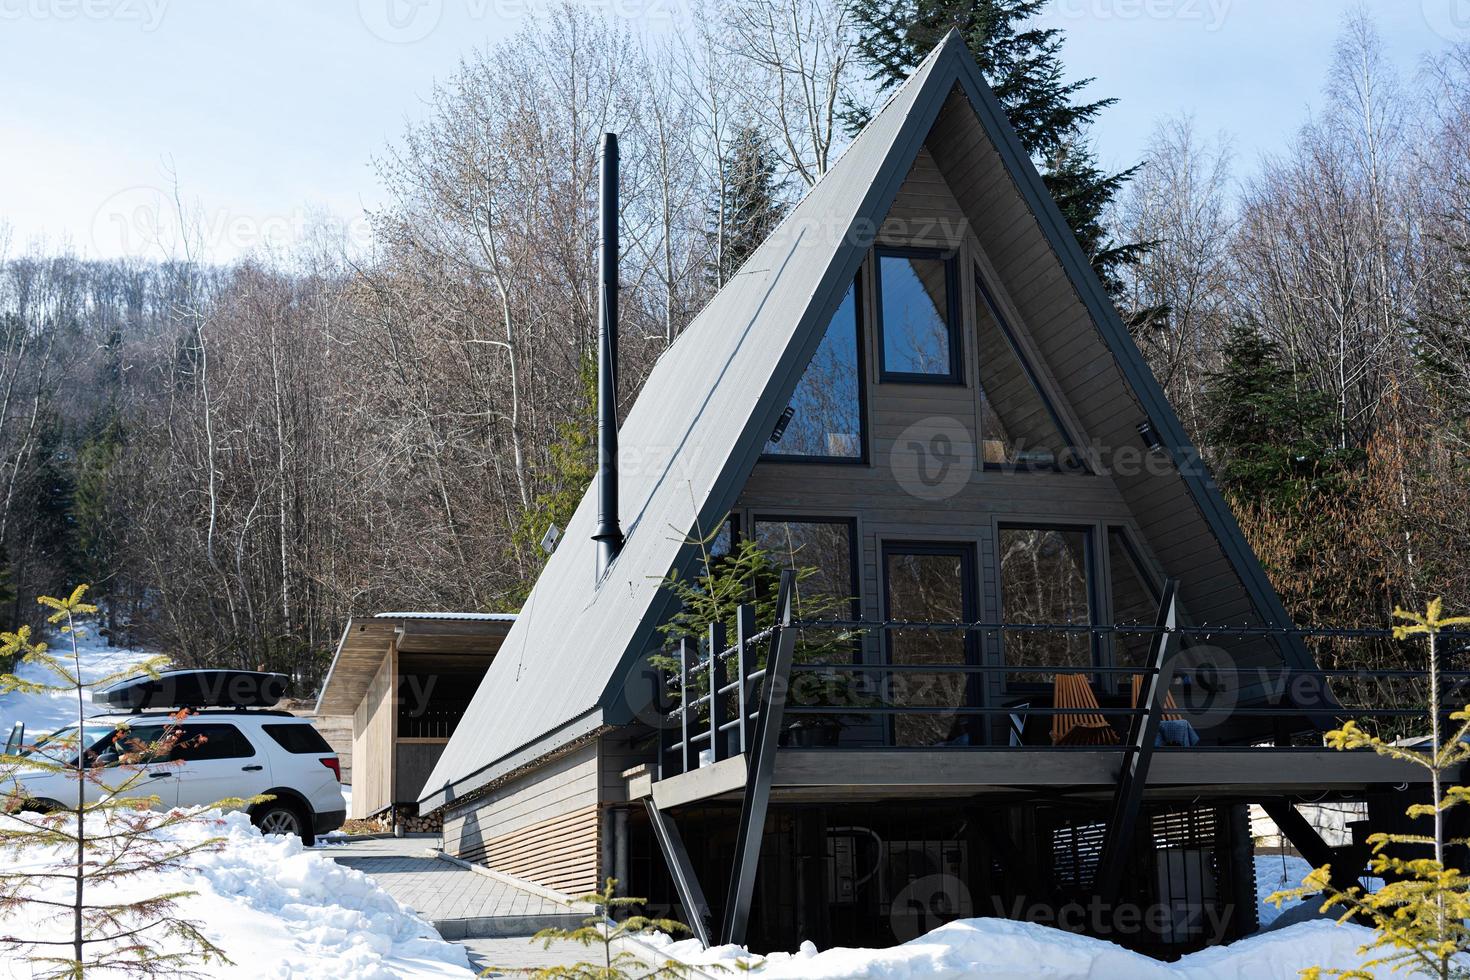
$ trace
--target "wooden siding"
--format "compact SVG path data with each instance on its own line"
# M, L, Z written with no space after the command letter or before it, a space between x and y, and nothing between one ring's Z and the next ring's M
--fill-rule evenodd
M598 881L601 827L598 815L599 787L603 775L596 743L583 746L459 808L447 808L444 823L444 850L465 859L572 895L594 890Z
M1092 444L1116 452L1142 449L1136 426L1145 416L1076 292L1048 247L1042 232L1010 177L986 182L968 179L976 171L1005 174L999 155L985 137L964 97L956 92L942 113L927 142L988 258L1046 363L1054 367L1056 380L1067 403L1088 426ZM1135 518L1141 537L1169 574L1180 577L1182 602L1195 621L1243 623L1259 621L1246 591L1178 474L1150 472L1147 458L1134 454L1132 467L1117 459L1111 481ZM1260 644L1257 653L1274 659L1275 653Z
M955 95L945 110L902 187L878 238L879 243L932 245L957 250L963 313L964 385L878 383L871 257L864 268L866 418L870 444L866 464L812 464L764 460L756 467L735 509L744 528L763 515L855 518L857 524L862 615L881 619L880 558L885 541L936 541L969 543L975 550L983 618L999 619L995 530L1003 523L1069 523L1093 528L1100 616L1110 617L1106 527L1126 526L1156 575L1181 577L1184 608L1197 621L1251 622L1255 617L1245 590L1177 473L1146 453L1135 426L1145 415L1037 225L962 97ZM1080 450L1102 449L1103 471L1096 474L986 471L978 457L963 486L944 500L923 500L908 492L896 475L894 450L933 427L935 419L960 428L972 446L979 446L978 358L970 270L979 267L1046 396ZM1259 643L1250 659L1277 657L1269 647ZM987 659L999 659L999 644L986 642ZM882 654L871 640L864 656L873 660Z
M747 483L736 508L743 528L764 517L837 517L854 519L857 528L860 611L865 618L883 618L880 559L886 542L955 542L973 548L982 618L998 620L996 530L1001 523L1084 523L1093 528L1100 569L1105 568L1106 526L1117 525L1138 529L1128 505L1107 476L1053 472L1007 472L984 469L978 456L963 485L947 498L927 501L907 491L895 474L893 452L937 418L961 426L972 447L978 445L981 405L978 395L979 353L972 330L962 332L964 385L878 383L871 274L864 275L866 406L871 445L867 464L819 464L762 460ZM964 323L975 322L971 268L986 261L971 226L931 155L923 150L898 195L880 241L928 245L957 250ZM991 288L1045 392L1075 440L1084 442L1088 434L1069 404L1003 288ZM876 638L867 639L864 658L875 663L883 657ZM1001 662L1000 644L988 641L984 646L989 662ZM1106 575L1098 574L1098 595L1106 610ZM914 237L901 241L896 234L906 228Z
M389 654L384 656L355 712L353 720L353 755L355 768L350 818L361 819L375 814L392 805L397 711L395 658L390 645Z
M598 878L599 832L598 809L594 804L490 840L480 847L460 854L464 859L476 861L503 873L550 888L574 897L596 890Z

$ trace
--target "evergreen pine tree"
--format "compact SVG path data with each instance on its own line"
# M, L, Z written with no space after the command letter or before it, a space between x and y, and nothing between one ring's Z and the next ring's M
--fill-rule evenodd
M711 211L709 235L712 255L710 278L715 287L723 285L759 246L780 221L786 210L780 199L775 157L762 133L755 126L745 125L738 130L723 157L725 186L718 196L718 211Z
M1049 191L1106 288L1116 297L1122 292L1119 268L1138 260L1148 243L1117 243L1108 233L1104 217L1109 203L1138 168L1109 175L1100 168L1086 140L1086 127L1115 99L1081 100L1080 95L1093 79L1065 81L1060 51L1065 35L1057 28L1027 27L1027 23L1045 6L1045 0L850 0L859 33L858 49L881 93L901 84L951 28L958 28L1026 150L1037 163ZM849 128L855 132L871 115L864 107L849 103L844 113Z
M1228 489L1249 499L1291 500L1333 478L1354 453L1337 450L1333 444L1334 414L1328 397L1299 383L1283 364L1277 347L1248 327L1236 326L1227 341L1223 369L1210 375L1210 386L1206 400L1206 444L1219 457L1218 474Z
M37 460L29 512L32 517L30 524L31 554L39 559L49 582L56 585L80 579L75 546L76 528L73 510L75 490L75 453L59 419L52 418L44 428L38 441Z
M1467 430L1467 421L1470 417L1470 336L1464 325L1470 318L1470 247L1452 244L1448 250L1447 288L1440 292L1413 323L1410 334L1428 393L1462 434Z
M17 598L8 550L0 542L0 632L9 632L19 628L16 621ZM15 655L0 654L0 674L9 672L14 668Z
M116 562L118 523L113 492L116 465L123 449L124 433L121 420L113 414L96 434L83 443L77 455L71 507L75 541L74 573L81 579L96 583L93 590L99 599L110 599L110 586L117 574Z

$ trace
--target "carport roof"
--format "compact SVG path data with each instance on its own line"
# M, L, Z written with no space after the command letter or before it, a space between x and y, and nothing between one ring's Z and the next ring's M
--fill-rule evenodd
M352 715L370 687L372 678L395 645L399 653L426 653L494 657L515 620L514 614L440 613L424 612L389 612L349 619L318 697L314 713L320 716Z

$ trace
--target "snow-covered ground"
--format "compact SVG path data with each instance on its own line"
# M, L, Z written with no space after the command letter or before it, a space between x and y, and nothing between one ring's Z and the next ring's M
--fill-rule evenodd
M651 940L665 955L695 965L717 965L733 971L742 961L753 975L770 980L797 978L806 980L942 980L984 976L1001 980L1294 980L1302 969L1316 964L1341 969L1356 967L1364 960L1355 951L1373 936L1371 931L1357 926L1336 926L1329 922L1305 923L1187 956L1169 965L1101 940L1079 936L1042 925L993 918L958 920L900 946L883 950L837 948L818 953L810 944L798 953L752 958L738 947L724 946L700 952L696 940L674 942L660 935Z
M695 943L654 936L647 942L663 954L694 965L716 964L732 970L741 962L762 978L802 978L808 980L906 980L971 977L1072 980L1293 980L1306 967L1354 968L1364 960L1356 951L1372 939L1372 931L1353 925L1338 926L1328 919L1301 923L1187 956L1170 965L1126 950L1114 944L1039 925L991 918L954 921L902 946L882 950L838 948L820 952L808 943L795 954L777 953L763 959L729 946L700 951ZM1259 855L1256 859L1257 896L1261 927L1267 926L1283 912L1264 901L1272 893L1298 886L1312 867L1297 856Z
M7 735L17 720L25 723L27 742L75 722L77 710L75 693L55 692L36 694L11 692L0 695L0 731ZM130 669L159 654L151 650L110 648L103 639L95 635L95 627L88 626L79 640L80 667L85 682ZM19 664L15 674L25 680L48 684L58 684L58 678L44 667L36 664ZM47 637L53 655L70 658L69 639L58 637ZM85 707L89 715L101 714L105 708L91 704L89 693Z
M1299 887L1312 867L1305 859L1293 855L1275 854L1259 854L1255 857L1256 887L1259 922L1262 928L1271 924L1282 912L1290 909L1295 903L1285 903L1280 910L1272 904L1266 902L1266 898L1275 892Z
M214 836L226 838L221 850L192 856L187 867L126 886L135 897L180 889L197 893L180 901L180 915L202 923L204 932L235 964L203 968L208 977L274 980L326 977L360 980L467 978L473 976L464 949L443 941L431 927L361 873L336 864L322 848L304 849L295 838L264 837L238 812L167 831L170 839L186 843ZM796 953L753 958L735 946L700 950L697 943L656 936L644 940L662 954L699 966L734 967L740 959L753 966L752 974L770 980L907 980L973 977L1066 980L1288 980L1310 965L1352 969L1362 962L1356 950L1371 938L1369 930L1322 921L1298 924L1164 964L1109 943L1034 924L995 919L972 919L949 923L920 938L891 949L835 949L819 952L809 944ZM0 917L0 931L48 938L46 931L61 927ZM23 866L44 872L64 865L65 854L36 852L23 858ZM0 965L0 980L30 976L28 968L15 961ZM1280 884L1280 858L1274 876L1259 873L1265 892ZM1307 870L1287 862L1287 877Z
M295 838L264 837L238 812L169 833L178 838L225 836L223 849L191 858L190 866L133 885L139 895L182 889L198 893L181 901L181 915L204 923L204 933L235 961L234 967L208 966L210 977L279 980L309 976L385 980L472 976L463 948L443 941L432 928L361 873L335 864L320 848L305 850ZM835 949L819 952L809 944L795 954L772 954L751 971L764 978L905 980L909 978L986 977L1156 980L1286 980L1312 964L1350 969L1361 961L1355 950L1372 936L1366 929L1320 921L1299 924L1163 964L1109 943L1038 925L995 919L973 919L950 923L894 949ZM0 694L0 734L24 720L29 739L74 722L76 701L70 695L26 695ZM1263 901L1271 892L1297 886L1310 868L1301 858L1260 855L1255 862L1261 926L1269 925L1281 912ZM131 668L154 655L151 651L111 649L99 638L85 637L81 648L82 674L91 679ZM735 946L699 951L696 944L660 936L650 942L662 952L695 965L732 965L747 955ZM27 966L0 962L0 980L31 976ZM63 857L36 852L23 860L38 871ZM27 679L51 682L45 671L26 664L19 671ZM6 933L22 932L15 921L0 917Z
M207 976L236 980L287 980L291 978L339 978L355 980L383 980L473 977L464 949L446 942L428 925L362 873L335 863L320 849L306 850L295 837L262 836L243 814L235 813L167 830L169 839L186 842L225 837L221 850L191 856L188 867L129 882L125 890L137 898L181 889L198 893L180 900L178 915L202 923L204 935L224 950L234 966L210 965L199 970ZM44 938L59 927L0 915L0 932ZM37 850L22 858L22 865L41 871L64 865L64 855ZM0 966L0 978L31 978L30 968L11 955ZM62 880L57 890L70 887Z

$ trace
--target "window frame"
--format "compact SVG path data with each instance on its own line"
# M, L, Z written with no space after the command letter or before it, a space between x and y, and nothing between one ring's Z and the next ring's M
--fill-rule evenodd
M1103 526L1102 533L1107 542L1107 559L1108 573L1107 590L1109 623L1114 626L1118 625L1117 584L1114 579L1112 566L1114 535L1121 544L1125 560L1130 563L1149 597L1156 605L1162 601L1163 588L1156 577L1154 569L1146 562L1130 528L1122 524L1107 523ZM1108 665L1115 668L1119 666L1118 647L1120 640L1119 634L1109 634L1108 639ZM1124 675L1117 674L1120 690L1124 682Z
M849 571L852 609L851 618L858 621L861 617L862 594L861 589L859 534L857 518L850 516L833 516L825 514L815 514L769 513L756 511L751 514L749 534L751 540L759 542L758 527L763 523L841 524L847 527L849 542ZM855 656L860 656L861 646L859 642Z
M897 245L875 245L873 249L873 318L875 326L876 355L879 383L964 385L962 338L964 333L962 326L963 312L957 279L958 249L923 246ZM946 282L946 315L949 343L949 370L948 374L890 371L887 367L882 295L883 261L884 257L938 259L944 263Z
M763 443L758 462L805 465L869 465L869 448L868 396L864 290L866 279L860 267L848 288L852 291L854 314L854 342L857 360L856 368L859 453L853 456L813 455L790 453L771 453L765 449L770 443L769 433ZM823 339L842 303L839 299L838 306L827 319ZM809 360L796 384L799 387L810 365Z
M1002 535L1005 530L1039 530L1082 533L1084 537L1084 573L1088 606L1088 627L1098 626L1101 609L1101 596L1098 586L1099 554L1099 530L1097 524L1038 519L1030 520L1022 518L998 520L994 525L994 556L996 619L1001 626L1011 625L1006 618L1004 606L1004 582ZM1088 633L1091 666L1076 667L1081 672L1113 666L1106 658L1096 630ZM1051 687L1058 669L1053 671L1052 683L1015 682L1010 671L1004 674L1005 689L1012 691L1037 691ZM1006 651L1007 637L1002 629L997 646L1001 663L1008 668L1013 665Z
M1038 397L1066 447L1065 452L1067 461L1057 457L1049 466L1018 466L980 461L983 470L996 472L1061 473L1090 474L1083 454L1078 451L1075 437L1057 409L1051 394L1043 383L1017 339L1015 332L986 281L979 263L974 263L972 269L978 301L984 302L986 309ZM975 309L975 334L978 358L980 309ZM989 398L977 376L977 387L982 397ZM986 434L982 430L979 438L984 439Z
M1156 604L1162 600L1162 587L1156 579L1154 571L1145 560L1134 539L1131 531L1126 525L1109 523L1103 529L1109 540L1109 558L1111 558L1112 537L1116 533L1123 546L1124 553L1132 563L1146 589ZM1116 619L1116 610L1114 606L1115 591L1112 583L1110 565L1109 584L1109 613Z
M889 559L891 555L925 555L961 558L962 618L968 622L978 622L982 605L981 588L975 541L966 539L895 539L881 541L879 548L878 574L880 579L881 620L886 623L893 619L891 608L891 579L889 575ZM965 686L967 704L981 707L987 703L983 673L972 671L967 674ZM964 634L965 666L984 666L984 652L975 632L966 630ZM894 630L883 630L882 665L888 668L894 666L893 653ZM976 735L986 730L985 717L971 715L966 723L975 744L984 744L984 738ZM889 747L897 746L897 715L890 715L885 722L885 740Z

